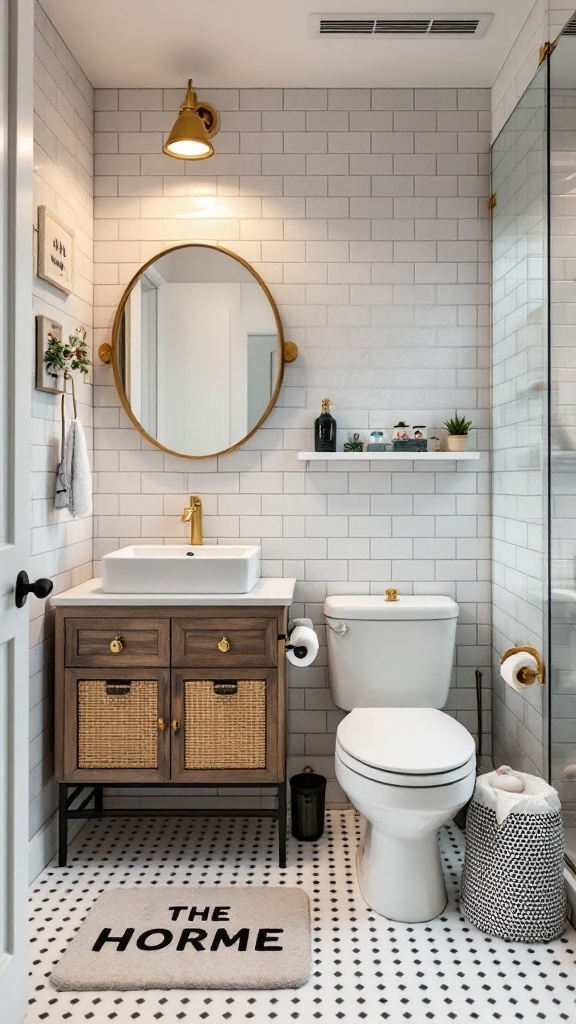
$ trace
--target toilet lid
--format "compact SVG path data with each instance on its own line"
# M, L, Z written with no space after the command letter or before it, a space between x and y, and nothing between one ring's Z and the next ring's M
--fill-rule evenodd
M472 736L464 726L440 710L425 708L356 708L338 726L337 737L341 747L359 763L386 771L414 775L427 775L450 771L465 764L475 752L475 744Z

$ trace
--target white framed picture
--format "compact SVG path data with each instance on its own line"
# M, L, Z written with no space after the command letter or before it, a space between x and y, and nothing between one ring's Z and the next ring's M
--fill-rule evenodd
M44 206L39 206L38 211L38 250L37 273L39 277L67 294L71 294L73 290L74 276L74 256L75 238L74 233Z
M54 376L49 373L44 360L44 356L47 349L53 342L62 343L62 326L51 318L43 315L37 315L35 319L36 325L36 381L35 386L36 390L57 394L62 393L62 379L61 375Z

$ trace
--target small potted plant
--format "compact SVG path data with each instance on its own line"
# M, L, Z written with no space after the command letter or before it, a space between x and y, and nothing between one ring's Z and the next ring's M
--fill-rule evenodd
M446 439L446 450L453 452L462 452L467 450L468 438L468 433L472 426L472 421L467 420L456 411L454 417L445 421L444 425L448 433Z

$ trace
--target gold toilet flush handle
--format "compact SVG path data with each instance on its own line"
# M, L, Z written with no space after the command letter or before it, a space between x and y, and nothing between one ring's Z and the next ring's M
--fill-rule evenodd
M217 645L219 650L223 653L227 653L230 649L231 645L227 637L223 636L222 640Z
M394 588L387 588L385 594L386 592L386 602L394 602L399 600L398 595L398 590Z
M527 653L533 656L536 661L536 670L526 667L521 668L517 674L517 679L524 685L531 685L536 681L540 684L545 684L545 666L542 658L538 651L533 647L529 646L521 646L517 647L513 647L505 651L500 660L501 666L508 657L521 653Z
M116 635L109 645L110 651L114 654L120 653L123 649L124 646L123 637Z

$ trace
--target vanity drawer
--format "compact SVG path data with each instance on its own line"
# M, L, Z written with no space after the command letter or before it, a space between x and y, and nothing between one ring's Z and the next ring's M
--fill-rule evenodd
M167 667L170 663L170 628L168 619L107 617L95 619L81 618L67 618L65 630L65 661L67 666L88 667L134 666Z
M182 667L218 667L224 669L229 665L236 667L276 667L278 656L278 621L276 616L253 615L241 617L227 615L220 617L195 617L172 619L173 666Z

